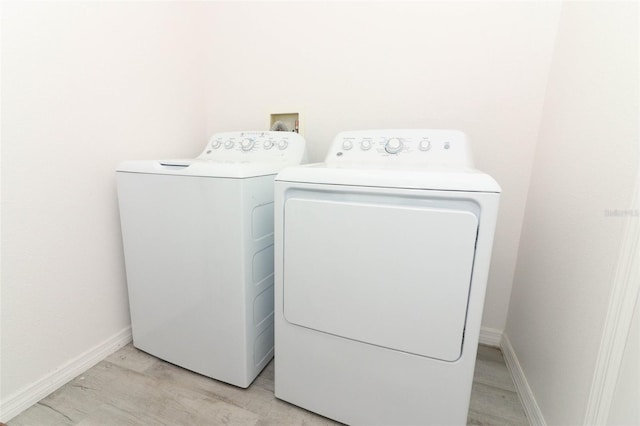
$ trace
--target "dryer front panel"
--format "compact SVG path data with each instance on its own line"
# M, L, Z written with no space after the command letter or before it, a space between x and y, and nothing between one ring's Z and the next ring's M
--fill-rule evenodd
M286 198L284 209L284 241L283 306L285 319L292 324L337 336L412 354L455 362L461 355L478 225L479 207L470 201L411 196L406 198L391 194L335 193L328 191L296 191Z

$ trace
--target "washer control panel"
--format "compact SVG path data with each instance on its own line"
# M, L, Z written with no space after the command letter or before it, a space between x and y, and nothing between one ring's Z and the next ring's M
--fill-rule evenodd
M210 139L205 149L197 158L223 162L278 162L283 161L300 162L304 155L306 147L305 140L298 133L292 132L268 131L247 131L243 132L234 132L216 133Z
M427 129L391 129L387 130L374 130L341 132L335 137L325 161L329 166L369 166L392 167L421 166L466 167L473 168L472 153L466 136L463 132L455 130Z

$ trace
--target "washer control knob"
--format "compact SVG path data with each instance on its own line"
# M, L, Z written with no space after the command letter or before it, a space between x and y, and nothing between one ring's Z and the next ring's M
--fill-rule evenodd
M247 151L251 150L254 146L255 145L255 141L253 139L247 138L245 139L243 139L240 144L243 151Z
M287 148L288 144L287 140L282 140L278 142L278 148L281 150L283 150Z
M232 140L227 140L226 142L225 140L224 146L226 149L230 149L233 148L234 144L234 141Z
M361 149L367 151L365 150L369 150L372 146L371 140L365 139L361 141Z
M422 140L419 145L419 149L423 151L427 151L431 149L431 142L428 140Z
M396 154L402 150L403 146L403 145L402 141L398 138L390 138L387 142L385 146L385 151L390 154Z
M218 149L221 145L221 141L219 140L212 140L211 143L211 148L216 149Z
M265 141L263 145L264 149L270 150L268 149L270 149L274 146L274 142L270 139L269 139Z
M353 143L352 141L347 139L343 141L342 148L345 150L351 150L353 147Z

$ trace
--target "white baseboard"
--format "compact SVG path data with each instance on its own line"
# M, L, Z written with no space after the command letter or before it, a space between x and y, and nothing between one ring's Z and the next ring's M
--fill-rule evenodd
M111 354L132 341L131 327L129 326L97 345L71 360L40 379L8 397L0 402L0 422L6 422L79 375L87 370Z
M503 332L501 330L490 328L485 327L481 327L479 338L479 343L485 345L495 347L501 347L502 336Z
M526 415L530 425L535 426L546 426L545 420L526 378L513 348L507 335L503 333L502 341L500 346L507 366L509 370L517 390L518 395L522 403Z

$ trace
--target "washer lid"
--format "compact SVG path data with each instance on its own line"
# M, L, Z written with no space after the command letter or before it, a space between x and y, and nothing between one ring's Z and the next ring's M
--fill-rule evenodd
M126 161L119 164L117 168L117 172L172 175L181 176L215 177L230 178L246 178L276 174L290 163L282 162L261 163L243 162L223 162L199 159L177 159L173 160L156 160Z
M375 168L353 165L349 167L332 167L324 163L315 163L308 165L284 168L276 177L276 181L360 186L439 190L485 192L501 193L501 188L491 176L480 171L470 168L429 167L421 168L384 168L379 166Z

